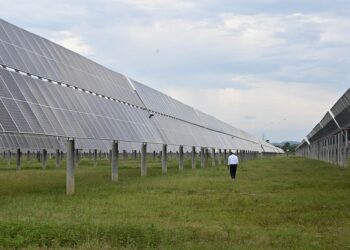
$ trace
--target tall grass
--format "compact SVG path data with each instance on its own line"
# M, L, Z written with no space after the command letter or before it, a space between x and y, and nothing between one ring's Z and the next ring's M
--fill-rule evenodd
M102 159L95 168L90 160L83 159L76 171L76 194L72 196L65 196L65 167L55 169L53 159L46 170L42 170L40 164L34 160L23 162L22 171L15 171L14 162L10 166L4 161L0 162L0 248L67 248L94 249L98 248L163 249L350 249L350 170L341 169L322 162L293 157L283 158L260 159L243 163L238 167L237 180L234 184L231 180L226 166L190 169L190 160L185 160L185 170L178 173L176 160L169 160L169 170L166 176L161 175L160 160L148 160L148 177L140 177L139 161L120 161L119 182L115 183L110 181L110 169L108 160Z

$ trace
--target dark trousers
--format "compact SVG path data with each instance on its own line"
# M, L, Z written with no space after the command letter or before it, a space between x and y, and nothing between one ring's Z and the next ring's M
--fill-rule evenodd
M230 165L230 170L231 178L235 179L236 175L237 165Z

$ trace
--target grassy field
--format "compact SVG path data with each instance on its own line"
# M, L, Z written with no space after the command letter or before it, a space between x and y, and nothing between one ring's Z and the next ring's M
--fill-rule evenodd
M141 178L138 161L121 162L119 183L110 182L109 160L101 160L95 168L90 161L83 159L76 172L76 195L69 197L65 195L65 168L55 169L53 160L49 162L48 170L40 170L41 164L35 161L24 162L22 171L15 171L14 164L0 163L0 248L53 248L106 249L113 248L142 249L149 248L172 249L350 249L350 170L337 168L326 163L294 157L282 158L260 159L242 163L239 167L237 175L238 180L234 183L230 180L226 166L210 167L202 169L191 170L187 159L184 171L178 174L176 160L169 161L168 175L161 176L160 160L148 162L148 176Z

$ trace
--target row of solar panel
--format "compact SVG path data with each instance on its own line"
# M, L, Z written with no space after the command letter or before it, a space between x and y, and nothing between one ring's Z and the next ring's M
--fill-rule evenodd
M67 137L103 139L116 139L125 141L163 143L174 145L203 146L221 148L234 148L261 151L260 145L224 134L216 132L165 116L156 115L150 120L146 111L103 98L98 97L78 90L47 82L0 68L0 118L2 131L9 132L32 133Z
M45 149L51 152L55 152L57 149L61 151L66 152L66 143L64 138L60 137L49 136L41 135L19 134L13 133L0 133L0 149L11 149L13 150L19 148L24 152L26 150L41 150ZM81 139L76 139L75 143L75 147L83 152L88 152L97 149L102 152L109 152L111 149L111 141L103 140ZM140 152L141 147L141 143L125 142L119 142L118 146L120 154L124 151L130 153L135 150L135 151ZM158 153L162 151L162 145L149 143L147 146L147 152L151 153L155 152ZM179 147L174 145L168 145L167 152L174 153L179 151ZM193 147L185 146L183 148L184 152L190 153ZM197 154L200 152L200 147L195 147Z
M116 138L127 141L142 141L183 145L197 145L219 147L223 146L240 148L244 144L250 144L250 147L260 147L259 142L247 133L232 127L206 114L196 110L163 94L137 82L132 82L141 98L140 100L127 78L45 39L10 24L0 19L0 63L35 75L78 87L82 89L101 94L142 107L144 102L148 108L210 129L223 132L219 133L163 116L157 116L157 126L153 120L148 120L148 112L88 94L39 80L2 70L2 83L0 88L2 119L8 119L1 124L3 131L69 136L79 138L96 138L105 139ZM235 146L230 135L251 141Z
M338 101L332 108L331 110L334 115L334 116L337 121L337 122L341 128L345 128L350 126L350 89L348 89L344 95Z
M0 86L1 91L0 96L1 124L4 131L11 132L32 133L83 138L98 138L102 139L117 138L128 141L141 141L159 143L163 143L157 131L148 118L148 114L145 110L138 109L113 101L91 95L80 91L46 82L2 69L0 69Z
M132 79L132 82L136 90L139 94L146 107L151 110L161 113L170 115L174 117L208 128L225 133L232 136L238 136L238 137L257 142L255 138L246 133L223 122L213 117L180 102L158 91L136 81Z
M65 149L65 144L61 137L59 138L51 136L46 136L22 134L0 133L0 148L5 149L15 149L19 148L23 150L29 149L32 150L40 150L45 149L52 150L61 149Z
M188 145L220 147L224 146L228 148L232 147L232 139L228 136L167 117L155 115L154 119L149 119L146 111L128 106L120 103L102 98L74 89L57 85L4 69L0 69L0 110L2 131L10 132L33 133L68 137L109 139L114 138L119 140L173 144L178 145ZM159 136L157 127L162 132ZM225 141L219 139L225 137Z
M0 19L0 64L15 68L35 75L60 82L64 82L93 92L112 97L139 106L143 106L126 77L118 73L109 70L75 53L45 39L26 31L8 23Z
M142 102L138 100L132 88L125 77L120 74L112 72L97 64L79 55L49 41L8 23L0 19L0 40L4 41L0 43L0 60L3 64L32 74L61 82L65 82L90 91L103 94L139 106L143 106ZM136 88L148 108L172 116L216 130L231 134L238 131L231 131L235 128L226 128L224 132L221 123L214 118L207 115L177 101L157 91L136 82L134 82ZM109 78L97 79L94 77L107 70L111 74ZM99 67L94 69L92 65ZM74 70L79 67L79 71ZM91 76L90 72L95 72Z
M345 94L341 97L331 109L332 114L334 115L334 120L332 115L328 111L322 119L307 136L308 142L312 143L326 136L330 135L334 133L341 128L346 128L350 127L350 89L348 89Z

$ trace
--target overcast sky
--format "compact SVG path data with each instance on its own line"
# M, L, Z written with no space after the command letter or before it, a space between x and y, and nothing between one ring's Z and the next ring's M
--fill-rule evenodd
M61 0L57 1L41 0L30 1L26 0L0 0L0 17L12 23L58 43L118 72L125 74L203 111L261 138L263 134L272 141L293 140L302 140L331 107L350 86L350 0L293 0L289 1L265 0L203 0L199 1L171 0L111 0L107 1L87 0Z

